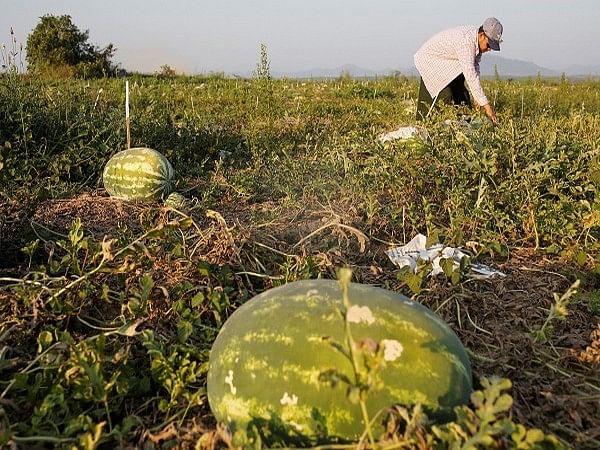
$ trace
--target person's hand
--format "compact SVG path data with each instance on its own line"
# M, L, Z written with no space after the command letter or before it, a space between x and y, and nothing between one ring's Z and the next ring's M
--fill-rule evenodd
M497 118L494 109L489 103L483 106L487 117L494 125L498 124Z

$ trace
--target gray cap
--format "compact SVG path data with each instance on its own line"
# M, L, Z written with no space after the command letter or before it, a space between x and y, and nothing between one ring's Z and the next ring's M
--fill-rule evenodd
M493 17L490 17L485 20L482 26L484 32L488 39L489 47L496 51L500 51L500 43L502 40L503 27L499 20Z

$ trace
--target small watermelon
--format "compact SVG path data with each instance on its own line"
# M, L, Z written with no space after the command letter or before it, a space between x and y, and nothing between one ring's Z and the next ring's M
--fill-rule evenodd
M351 402L347 395L348 384L340 382L334 387L322 376L332 370L350 379L354 378L351 361L332 346L332 342L345 343L344 321L339 314L343 304L343 295L338 283L332 280L307 280L290 283L264 292L238 308L223 325L211 349L207 382L208 401L215 417L228 425L240 445L251 445L253 430L269 429L261 437L267 443L276 436L289 444L310 444L357 441L365 430L359 405ZM385 408L397 404L408 406L420 403L433 421L444 422L453 419L453 408L468 402L472 391L470 362L465 349L458 338L448 325L427 308L399 294L376 287L350 283L349 292L350 308L347 313L354 341L383 349L385 365L378 374L383 385L367 394L367 408L371 418Z
M103 182L106 190L110 196L126 200L137 201L158 200L168 195L173 189L174 170L167 158L159 152L153 149L140 147L128 149L117 153L110 158L103 172Z
M185 210L189 209L190 205L190 200L185 197L181 194L176 192L171 192L168 196L164 202L164 205L171 208L185 211Z

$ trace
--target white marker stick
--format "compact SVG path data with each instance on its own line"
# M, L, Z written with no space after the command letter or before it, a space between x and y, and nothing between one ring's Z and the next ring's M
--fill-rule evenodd
M130 82L126 81L126 97L125 104L126 122L127 144L127 149L131 148L130 126L129 102L129 83Z

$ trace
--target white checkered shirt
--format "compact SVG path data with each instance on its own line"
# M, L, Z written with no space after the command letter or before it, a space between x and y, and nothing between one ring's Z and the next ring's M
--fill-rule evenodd
M427 89L433 98L456 77L463 73L469 90L475 101L481 106L487 104L488 100L481 86L479 63L482 55L479 49L478 40L478 26L461 26L438 33L425 42L414 56L415 65L419 72Z

